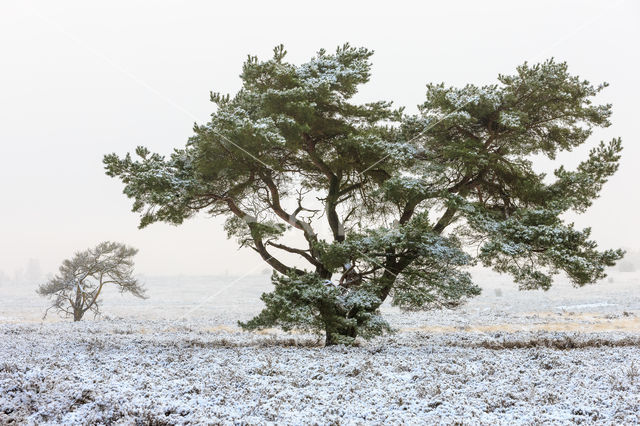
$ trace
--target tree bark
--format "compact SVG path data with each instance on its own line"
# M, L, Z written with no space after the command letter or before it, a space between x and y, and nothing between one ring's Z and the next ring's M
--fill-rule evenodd
M79 321L81 320L84 312L83 313L82 306L82 294L80 286L80 282L76 286L76 291L75 304L72 305L74 318L74 322Z

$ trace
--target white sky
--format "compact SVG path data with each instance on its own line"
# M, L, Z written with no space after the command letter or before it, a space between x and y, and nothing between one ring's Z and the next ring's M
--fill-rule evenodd
M442 81L455 85L493 83L498 73L511 73L522 61L536 62L552 56L569 62L570 71L594 82L608 81L611 85L598 100L614 104L613 126L594 135L589 145L621 135L625 148L621 168L589 212L575 218L578 226L593 226L593 236L604 247L639 247L640 151L636 138L640 133L640 119L637 114L640 17L640 3L633 1L432 2L366 2L326 1L306 4L302 2L120 1L2 1L0 9L0 270L11 275L31 258L39 259L45 272L55 272L60 262L72 253L106 239L125 242L139 248L137 271L150 275L177 274L259 273L265 266L251 250L237 251L235 241L227 241L219 219L197 218L177 227L159 223L138 231L138 217L130 212L131 202L121 193L123 184L104 175L101 159L106 152L124 153L141 144L164 154L186 143L194 121L205 122L213 110L208 91L234 92L240 85L241 64L249 53L266 58L276 44L284 43L292 62L307 61L321 46L331 50L345 41L375 49L373 79L358 97L362 100L389 99L413 112L423 100L425 83ZM560 157L566 165L574 165L586 154L587 148Z

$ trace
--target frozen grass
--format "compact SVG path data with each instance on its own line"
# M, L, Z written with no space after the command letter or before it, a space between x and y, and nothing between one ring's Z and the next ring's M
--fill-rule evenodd
M232 423L357 424L430 423L434 422L483 424L597 422L628 424L640 422L640 335L627 333L562 333L548 332L431 334L422 332L404 332L353 347L321 348L316 336L275 333L253 334L216 329L206 322L188 322L115 320L95 322L0 326L0 423L93 423L140 424Z
M289 424L567 424L640 424L640 274L615 273L611 282L576 290L561 281L548 292L518 292L506 277L479 275L484 293L456 311L403 312L385 305L384 314L399 333L352 347L321 348L322 339L317 336L274 332L240 333L235 321L247 319L260 310L259 293L270 289L267 276L247 277L220 293L234 277L147 278L150 299L143 301L106 292L103 319L86 318L82 323L61 322L53 316L43 323L39 320L45 304L28 286L0 287L0 424L262 424L266 423Z

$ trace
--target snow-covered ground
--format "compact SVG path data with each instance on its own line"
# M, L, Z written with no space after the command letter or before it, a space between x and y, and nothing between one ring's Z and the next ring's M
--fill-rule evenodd
M40 321L44 303L33 292L32 286L0 287L0 424L17 423L85 424L90 423L125 424L237 423L250 424L369 424L426 423L491 424L584 423L627 424L640 423L640 276L636 273L613 272L612 281L576 290L561 282L548 292L518 292L507 278L485 273L478 276L484 294L458 310L404 313L387 306L384 312L398 333L352 347L322 348L317 336L276 332L243 333L235 326L237 319L247 319L260 310L259 293L269 289L268 277L146 278L150 299L144 301L107 292L102 317L75 324L52 317Z

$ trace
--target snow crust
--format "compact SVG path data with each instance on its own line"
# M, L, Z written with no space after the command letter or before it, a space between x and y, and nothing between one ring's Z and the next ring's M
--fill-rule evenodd
M78 323L46 323L42 325L0 325L0 425L12 422L31 424L76 424L99 423L124 424L185 424L196 423L233 424L373 424L429 423L502 424L550 422L558 425L577 422L630 424L640 422L640 378L633 375L634 368L640 366L639 334L620 333L449 333L403 332L354 347L322 348L316 336L277 333L257 334L216 328L204 321L159 321L119 319Z
M398 333L352 347L322 348L318 336L270 331L263 334L239 332L235 321L247 320L260 311L259 293L271 290L268 276L230 277L143 277L151 297L147 300L123 297L116 292L104 293L103 317L95 320L90 316L75 324L50 315L44 323L40 321L46 302L34 294L35 285L0 286L0 424L454 424L639 424L640 407L640 274L612 271L608 280L594 286L577 289L561 280L548 291L519 292L509 277L473 272L484 293L455 310L404 312L385 304L383 314Z

